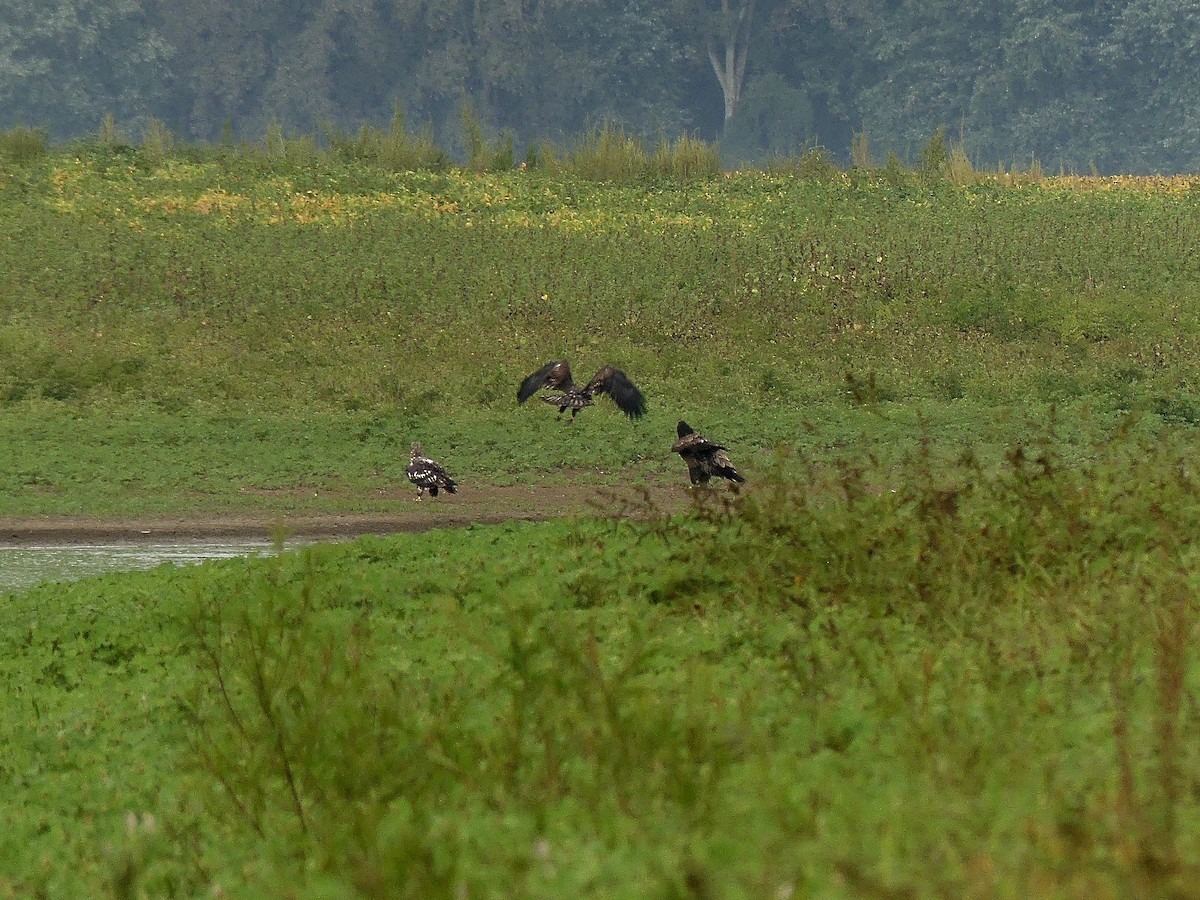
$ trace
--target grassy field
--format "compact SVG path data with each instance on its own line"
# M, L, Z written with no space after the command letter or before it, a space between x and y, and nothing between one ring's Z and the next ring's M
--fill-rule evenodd
M684 467L668 453L678 417L730 445L747 489L697 493L687 514L667 517L649 501L610 508L631 515L366 539L281 556L40 586L0 601L0 896L547 897L1196 897L1200 817L1196 428L1200 205L1192 179L1049 179L963 185L879 172L828 173L821 180L751 174L605 184L542 173L391 173L343 162L302 165L234 154L189 158L95 145L0 169L0 515L163 513L382 507L416 439L470 485L683 483ZM605 361L624 367L646 391L651 413L632 424L603 400L568 428L543 406L516 406L521 376L562 354L583 378Z
M813 455L910 449L919 431L953 449L968 441L993 454L1046 425L1053 407L1063 440L1083 448L1135 409L1148 429L1192 425L1200 416L1195 367L1200 266L1191 236L1200 228L1191 180L1052 179L1021 185L899 182L856 172L814 181L746 173L705 179L605 184L541 174L391 173L345 163L300 167L235 158L145 160L138 151L97 147L7 166L0 178L0 420L8 451L0 469L4 514L241 508L244 487L326 485L361 493L401 480L408 442L417 438L465 481L529 482L566 470L586 482L598 470L636 480L680 473L668 450L679 417L737 447L744 465L764 465L779 444ZM514 391L525 373L564 354L583 379L605 361L622 366L645 389L651 414L633 427L603 403L566 432L542 404L517 408Z

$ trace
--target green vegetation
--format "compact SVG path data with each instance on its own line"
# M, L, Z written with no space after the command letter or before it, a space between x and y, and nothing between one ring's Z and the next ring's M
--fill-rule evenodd
M508 525L315 547L279 558L48 585L4 600L0 633L0 731L5 747L1 892L23 896L488 896L1190 896L1200 872L1195 637L1197 627L1195 530L1200 523L1200 489L1184 449L1118 437L1085 466L1067 467L1047 444L1018 451L989 475L968 458L947 469L919 452L895 467L865 461L829 480L791 459L730 504L705 493L685 518ZM893 492L873 489L883 477L902 485Z
M7 166L0 175L0 417L8 447L0 472L4 513L165 511L243 506L245 488L336 487L364 496L400 480L406 443L417 437L469 484L496 478L522 484L565 467L641 480L680 473L667 451L678 416L732 444L752 470L779 443L818 457L870 448L889 454L912 446L918 425L952 456L967 441L991 460L1057 408L1060 435L1082 455L1132 409L1144 411L1144 430L1189 426L1200 419L1195 357L1200 266L1186 236L1200 228L1191 180L978 177L963 185L898 169L836 171L817 155L798 162L806 176L753 174L601 183L536 167L522 172L392 171L404 130L398 122L385 153L384 135L364 136L362 160L281 136L251 148L139 147L112 140ZM583 371L610 361L629 371L650 398L650 416L632 426L603 405L566 432L540 404L517 408L514 388L532 368L563 354Z
M408 440L420 439L463 484L683 484L683 465L666 454L680 416L731 446L747 488L696 492L689 514L668 518L651 501L609 510L634 516L475 528L318 547L281 557L41 586L0 602L1 895L90 896L1190 896L1200 875L1196 565L1197 284L1195 183L1184 179L964 178L954 148L931 146L926 171L832 168L818 153L776 173L673 179L642 173L607 183L534 165L521 172L394 171L382 149L353 160L291 137L198 155L161 135L142 148L111 141L27 158L0 171L0 514L168 512L329 508L332 488L340 508L382 508L379 491L401 482ZM565 427L542 405L516 406L519 378L561 353L581 372L614 361L638 380L652 407L637 424L602 403Z
M0 158L9 163L20 164L44 156L48 149L47 135L44 129L33 129L22 127L17 127L4 131L0 131Z

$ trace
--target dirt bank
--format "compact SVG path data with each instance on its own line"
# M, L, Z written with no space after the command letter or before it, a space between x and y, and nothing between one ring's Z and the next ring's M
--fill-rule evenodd
M0 547L50 543L73 544L123 541L233 537L272 538L281 532L292 537L348 537L526 520L540 520L580 514L631 516L678 511L688 503L686 487L664 484L636 488L579 486L478 486L418 502L410 489L366 498L345 498L345 512L313 511L298 502L294 510L266 509L262 513L248 512L161 515L118 518L85 515L69 516L0 517ZM392 510L367 512L349 511L378 505L380 500L394 501Z

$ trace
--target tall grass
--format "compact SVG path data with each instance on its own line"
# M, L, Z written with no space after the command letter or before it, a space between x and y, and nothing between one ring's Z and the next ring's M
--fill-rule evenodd
M180 143L153 119L142 129L142 155L154 165L171 155L192 160L219 157L231 163L239 160L261 167L265 161L276 169L318 167L351 161L387 172L445 171L458 168L476 172L504 172L519 166L511 133L490 134L470 103L463 103L460 118L461 163L438 142L429 127L415 132L406 129L403 110L398 108L385 129L366 122L353 134L327 122L317 134L285 134L278 124L269 125L261 138L237 140L229 127L217 145ZM619 121L607 121L561 143L543 140L528 143L521 168L611 183L637 182L652 176L680 180L709 178L723 170L719 145L685 134L672 138L662 134L655 142L628 130ZM827 179L851 173L877 177L894 184L946 182L962 186L994 181L1010 184L1037 182L1045 176L1036 158L1024 166L998 167L996 174L980 172L969 159L965 134L949 142L943 126L931 135L913 163L907 163L890 150L882 167L872 157L866 132L852 135L849 169L838 163L827 148L812 148L798 155L772 155L757 168L768 174ZM130 138L111 114L106 115L94 138L82 142L111 147L130 147ZM38 156L49 150L44 130L16 128L9 137L28 143Z
M5 131L0 131L0 159L15 164L20 164L45 157L48 151L48 134L46 128L33 128L17 126Z
M289 135L279 123L275 122L268 125L258 156L269 166L280 171L318 167L323 161L324 154L315 136L302 134Z
M538 150L539 165L551 174L568 174L594 181L621 183L643 179L650 176L686 179L710 177L720 172L719 154L716 146L686 135L673 140L663 137L653 149L640 136L627 132L624 127L614 123L606 123L588 131L565 151L545 143Z
M327 126L324 133L332 150L342 159L366 164L391 172L426 170L441 171L450 167L449 155L436 145L430 129L413 134L406 130L402 110L397 109L386 130L364 123L355 135L348 134L332 126Z
M139 155L144 165L152 167L161 165L173 156L175 140L173 135L164 123L159 120L152 118L148 123L143 134L139 150Z
M672 179L687 179L712 177L720 172L720 160L717 146L693 137L684 135L673 140L662 138L659 142L650 161L652 170L660 176Z
M816 147L799 156L779 156L769 157L763 164L764 171L773 176L790 176L807 179L830 180L841 177L845 173L835 163L827 149Z

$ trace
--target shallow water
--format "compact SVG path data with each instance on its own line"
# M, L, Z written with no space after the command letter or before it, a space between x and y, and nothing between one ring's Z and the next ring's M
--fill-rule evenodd
M40 582L72 580L95 574L153 568L163 563L182 565L198 563L207 560L271 554L275 552L275 544L269 540L221 538L220 539L160 542L151 542L26 545L15 547L0 547L0 593L22 590ZM297 547L300 543L287 542L286 549Z

